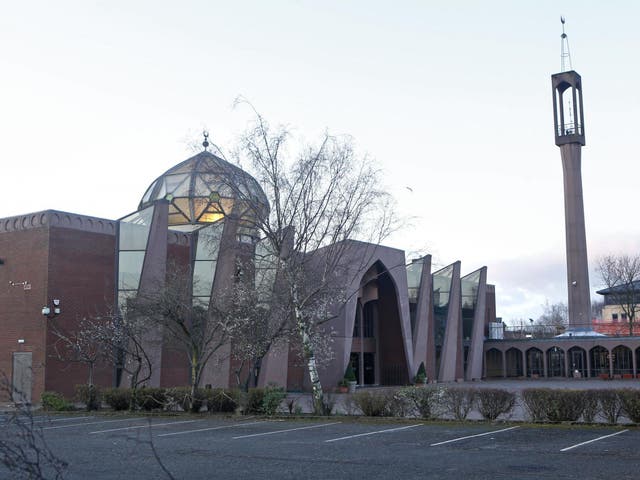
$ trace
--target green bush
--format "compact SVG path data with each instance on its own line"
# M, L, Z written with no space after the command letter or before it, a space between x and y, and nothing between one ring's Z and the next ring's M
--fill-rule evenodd
M113 410L120 411L129 409L131 398L131 390L123 388L110 388L104 390L102 394L105 403L110 406Z
M244 400L244 410L245 414L262 414L263 403L265 392L263 388L250 388L247 393Z
M227 413L234 412L240 403L240 392L235 389L214 388L206 391L206 401L207 411L212 413L217 412L223 412Z
M480 389L477 393L477 403L478 409L483 418L491 421L495 420L501 415L510 413L515 404L515 394L511 392L501 389Z
M264 390L264 394L262 404L262 413L270 416L275 414L280 406L286 395L285 389L276 385L268 385Z
M443 408L458 421L464 421L467 417L475 405L477 393L476 388L462 387L453 387L444 389L441 400Z
M76 399L80 402L85 404L87 412L88 411L96 410L100 409L102 400L101 396L101 392L97 386L93 385L81 384L75 386Z
M622 404L620 391L606 389L608 390L598 390L597 394L600 411L601 416L610 424L616 424L621 413L622 409Z
M167 392L165 388L144 387L137 390L136 397L136 408L146 411L150 411L154 410L163 409L167 403Z
M348 382L352 382L357 381L354 370L353 369L351 364L350 362L347 366L344 376L344 380Z
M73 406L68 402L65 399L62 395L56 392L50 391L46 391L42 393L41 398L42 408L46 411L63 411L72 410Z
M627 417L634 423L640 423L640 391L635 389L623 389L619 391L622 406L622 410Z
M551 393L547 417L549 421L553 422L570 421L575 422L582 416L584 409L585 401L584 403L585 392L573 390L553 390Z
M548 421L552 422L571 421L577 421L583 414L585 409L587 392L583 391L541 388L523 389L522 398L525 406L533 422L541 422Z
M443 389L435 386L418 387L412 386L403 388L397 393L398 396L406 398L412 405L421 417L427 419L431 419L438 418L441 414L443 393Z
M365 416L387 416L390 414L389 409L389 405L393 395L387 392L375 391L370 391L362 390L364 391L359 391L352 395L355 403Z

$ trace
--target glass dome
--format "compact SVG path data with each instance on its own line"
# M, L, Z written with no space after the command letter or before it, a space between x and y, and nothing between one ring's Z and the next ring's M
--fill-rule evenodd
M208 151L203 151L168 170L154 181L146 191L137 210L142 210L156 201L164 199L169 201L169 228L190 231L218 221L231 214L242 218L268 215L269 207L268 201L258 182L246 172Z

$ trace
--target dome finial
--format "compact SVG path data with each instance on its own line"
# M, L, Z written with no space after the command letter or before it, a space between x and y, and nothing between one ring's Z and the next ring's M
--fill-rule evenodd
M204 151L208 151L208 149L209 145L210 145L208 140L209 134L205 129L203 132L203 134L204 140L202 144L204 148Z

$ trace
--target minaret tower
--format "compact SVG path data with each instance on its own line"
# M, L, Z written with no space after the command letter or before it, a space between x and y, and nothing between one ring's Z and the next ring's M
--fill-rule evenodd
M565 214L569 329L591 328L591 308L583 199L581 172L581 149L585 144L582 86L580 75L571 68L568 38L564 30L565 19L561 18L563 31L561 37L561 72L552 75L555 144L560 147L563 169Z

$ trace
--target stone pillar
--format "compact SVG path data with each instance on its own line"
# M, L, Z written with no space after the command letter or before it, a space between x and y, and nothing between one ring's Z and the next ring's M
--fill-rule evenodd
M503 378L507 378L506 359L506 353L504 350L501 352L502 356L502 364Z

